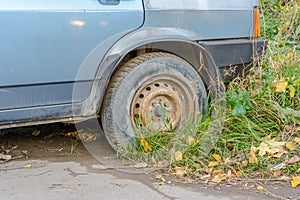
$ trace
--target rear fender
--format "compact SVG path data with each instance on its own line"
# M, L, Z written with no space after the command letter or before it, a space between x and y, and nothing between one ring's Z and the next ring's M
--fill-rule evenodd
M138 30L127 35L114 44L110 51L105 56L99 66L89 95L80 105L81 108L75 107L72 110L81 110L80 113L73 114L87 117L98 114L110 80L113 74L124 57L129 53L135 50L154 49L157 51L169 52L182 58L189 62L198 72L202 78L211 96L214 97L220 94L225 90L218 69L209 53L200 45L190 40L190 38L199 37L194 33L179 29L163 28L148 28ZM80 95L80 88L75 85L73 93L73 99L76 99L76 95ZM81 71L85 71L84 68L89 66L83 65ZM77 80L80 80L80 74L78 74ZM94 53L98 53L96 49ZM73 105L79 106L74 103Z

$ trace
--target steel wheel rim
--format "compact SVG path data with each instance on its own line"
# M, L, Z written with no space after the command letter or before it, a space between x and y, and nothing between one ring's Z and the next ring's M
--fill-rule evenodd
M173 76L167 75L160 75L150 79L143 83L134 95L133 100L131 104L130 111L132 121L135 128L146 127L151 129L155 131L156 130L168 131L177 129L180 125L182 121L191 115L195 112L195 104L191 89L185 82L178 78Z

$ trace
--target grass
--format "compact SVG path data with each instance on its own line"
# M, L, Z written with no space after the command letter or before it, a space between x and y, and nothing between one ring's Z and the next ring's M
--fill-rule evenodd
M200 119L198 124L187 124L185 128L180 131L162 134L158 132L137 138L136 143L138 151L134 153L135 158L144 159L155 164L164 161L169 163L169 168L174 174L198 178L208 173L213 182L219 182L229 177L237 177L250 174L262 177L277 176L284 174L296 176L300 174L299 167L299 162L291 163L287 160L299 156L300 118L300 35L300 14L299 1L295 0L286 1L280 0L261 0L262 20L262 36L269 41L269 46L264 60L255 67L248 76L236 79L228 83L225 96L227 103L227 109L222 134L216 136L208 134L208 130L212 123L208 116L204 122ZM271 171L270 169L281 163L286 163L285 167Z

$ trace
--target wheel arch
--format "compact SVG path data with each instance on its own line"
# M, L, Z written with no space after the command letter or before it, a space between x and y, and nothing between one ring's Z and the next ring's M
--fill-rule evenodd
M103 99L113 73L117 70L121 63L128 59L128 55L137 55L145 53L158 51L167 52L182 58L188 62L197 70L209 92L210 96L214 97L224 91L223 83L219 72L210 54L206 51L204 47L192 41L200 37L194 33L184 30L169 28L148 28L146 29L142 29L133 32L125 36L115 43L108 53L104 57L99 65L89 96L82 102L80 115L84 117L95 115L100 111Z

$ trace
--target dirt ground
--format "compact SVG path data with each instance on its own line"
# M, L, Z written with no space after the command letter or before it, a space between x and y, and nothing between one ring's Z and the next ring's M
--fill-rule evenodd
M29 168L32 170L40 170L37 163L44 166L44 171L34 172L40 175L48 174L45 184L50 184L49 188L56 186L62 187L62 185L51 185L50 183L51 177L60 176L53 173L62 169L62 173L68 173L75 177L76 173L67 167L69 164L80 171L84 170L83 174L87 174L86 179L78 179L76 187L85 183L89 188L101 186L100 182L97 183L91 179L99 176L98 180L103 179L103 181L114 180L115 184L107 188L112 194L119 195L111 199L122 199L125 193L114 192L115 188L121 187L122 184L132 186L127 190L128 194L132 199L140 199L130 195L137 194L136 188L141 187L140 191L142 196L146 192L153 192L153 196L148 196L144 199L162 198L170 199L199 199L234 199L300 199L300 188L291 188L287 180L244 180L235 182L231 184L209 184L204 181L178 178L169 174L163 170L155 169L151 167L141 167L131 165L125 160L119 160L113 157L115 153L106 142L104 137L98 138L97 141L92 142L97 149L98 154L95 159L81 142L72 137L65 137L66 133L74 131L74 127L68 125L58 124L53 125L39 126L5 130L0 130L0 154L2 158L0 161L0 176L2 180L0 186L0 199L29 199L23 196L16 196L18 193L17 185L20 184L20 180L14 177L17 173L19 178L25 168ZM43 199L67 199L65 191L53 194ZM80 190L74 190L69 195L75 195L74 198L80 197ZM38 185L43 182L39 179L31 179ZM97 189L94 193L89 199L93 199L97 197ZM257 190L258 185L263 186L264 190ZM44 191L37 190L37 195ZM74 194L74 191L78 191L77 196ZM51 167L47 171L45 166ZM31 191L28 195L33 195ZM90 185L92 181L94 185ZM152 191L148 191L150 187Z

